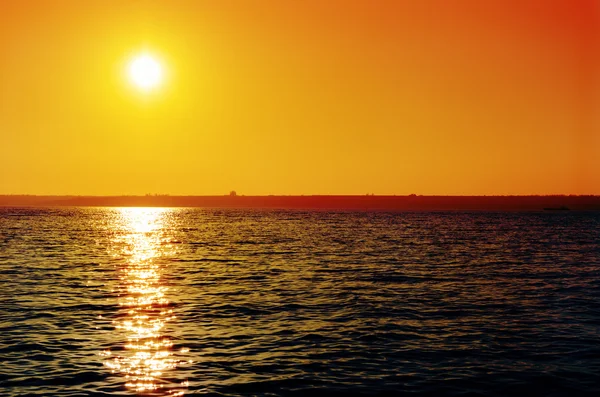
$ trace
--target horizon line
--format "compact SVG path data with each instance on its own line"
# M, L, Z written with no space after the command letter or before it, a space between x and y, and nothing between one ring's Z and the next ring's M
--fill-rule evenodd
M108 194L104 195L90 194L47 194L11 193L0 193L0 197L8 196L13 197L25 196L30 197L92 197L96 198L111 197L600 197L600 194L587 193L583 194L564 193L548 194L418 194L414 193L408 194L378 194L374 193L358 194L236 194L228 193L230 194L165 194L157 193L135 194Z

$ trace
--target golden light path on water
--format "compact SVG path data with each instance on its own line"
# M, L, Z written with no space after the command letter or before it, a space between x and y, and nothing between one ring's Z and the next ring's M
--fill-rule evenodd
M163 379L180 364L185 362L173 357L173 341L164 333L168 323L175 318L167 297L168 289L164 284L165 262L159 259L175 255L177 246L171 243L168 224L173 210L161 208L121 208L118 213L113 230L115 234L111 255L125 260L118 268L120 281L116 292L120 311L118 319L113 321L115 328L124 344L119 353L106 350L100 354L105 357L104 364L113 373L124 376L126 387L137 392L158 395L181 396L188 385L187 380L175 385ZM183 348L180 353L186 353L187 349Z

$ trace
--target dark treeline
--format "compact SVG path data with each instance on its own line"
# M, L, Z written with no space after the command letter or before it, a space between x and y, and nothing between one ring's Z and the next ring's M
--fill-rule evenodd
M151 196L50 196L14 195L2 195L0 199L0 206L98 206L121 207L133 206L146 207L192 207L308 209L373 210L394 210L398 211L425 210L538 210L564 208L572 210L600 210L600 196L563 196L559 195L545 196L386 196L229 196L171 196L165 195Z

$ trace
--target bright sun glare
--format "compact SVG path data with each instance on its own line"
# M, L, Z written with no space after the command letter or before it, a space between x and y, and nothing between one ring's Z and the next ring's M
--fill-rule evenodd
M148 55L141 55L132 60L129 66L129 75L133 83L140 88L144 90L148 90L157 86L162 81L162 68L158 61Z

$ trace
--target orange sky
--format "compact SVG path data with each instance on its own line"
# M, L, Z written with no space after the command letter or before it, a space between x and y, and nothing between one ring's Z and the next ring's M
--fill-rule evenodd
M111 195L157 193L182 194L225 194L234 189L240 194L600 194L600 3L594 0L560 0L284 1L159 1L3 0L0 4L0 193ZM123 74L129 58L146 50L159 57L168 76L163 86L147 94L135 89Z

